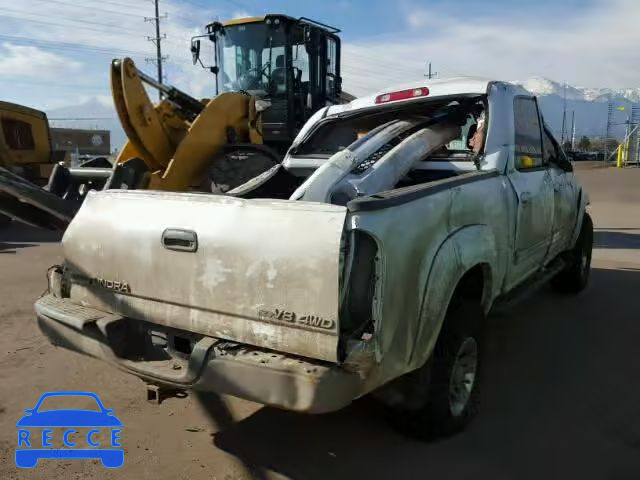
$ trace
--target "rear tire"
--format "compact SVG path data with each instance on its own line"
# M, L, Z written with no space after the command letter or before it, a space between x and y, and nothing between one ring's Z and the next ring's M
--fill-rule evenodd
M568 266L552 279L552 286L558 291L564 293L576 294L582 291L587 286L590 274L593 242L593 225L591 217L585 211L580 233L574 247L568 254Z
M393 408L394 422L403 432L419 439L430 439L452 435L463 430L473 419L478 411L480 386L480 374L484 347L483 340L484 314L480 305L476 302L466 299L455 299L449 309L431 358L424 366L407 375L417 391L422 391L423 398L418 407L414 398L410 404Z

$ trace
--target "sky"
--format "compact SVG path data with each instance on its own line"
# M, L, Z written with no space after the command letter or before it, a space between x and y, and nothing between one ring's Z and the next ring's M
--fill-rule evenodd
M619 88L640 86L640 65L638 61L640 40L640 0L455 0L326 0L322 1L292 0L160 0L160 12L168 14L161 22L167 81L197 97L213 95L214 81L212 74L192 64L189 46L191 36L202 33L204 25L210 21L268 13L284 13L293 16L305 16L340 28L343 45L343 90L362 96L391 84L422 78L429 60L440 76L475 75L510 80L523 80L532 76L541 76L578 86ZM155 55L155 46L146 38L154 35L153 24L144 18L153 16L153 2L148 0L0 0L0 77L1 99L29 105L46 110L89 102L110 106L109 65L112 58L130 56L142 70L154 75L155 65L144 60Z

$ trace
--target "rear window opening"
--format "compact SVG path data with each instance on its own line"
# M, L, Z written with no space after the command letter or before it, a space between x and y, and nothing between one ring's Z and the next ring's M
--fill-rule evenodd
M473 153L469 143L476 129L477 119L486 108L484 96L473 96L471 97L450 98L435 100L430 100L412 104L401 109L397 107L344 119L340 118L318 126L304 141L290 152L294 157L312 156L328 158L334 154L346 148L367 133L383 124L396 119L421 118L425 120L435 118L445 110L457 106L469 109L460 137L451 141L440 151L433 154L431 160L443 160L447 159L468 160Z
M271 168L241 185L225 193L242 198L268 198L313 201L343 205L357 197L371 195L403 187L425 184L475 170L478 157L483 153L486 134L487 103L485 95L469 95L433 99L401 105L390 105L386 108L364 109L360 112L333 117L321 122L310 131L306 138L290 151L286 161ZM324 193L309 193L323 182L332 182L331 178L319 179L317 171L329 163L344 164L338 157L347 150L355 154L357 158L346 178L340 178L339 167L335 174L335 185L326 185Z

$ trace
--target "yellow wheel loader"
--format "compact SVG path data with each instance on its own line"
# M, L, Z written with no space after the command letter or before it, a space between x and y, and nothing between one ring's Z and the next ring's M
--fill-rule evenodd
M75 211L73 204L57 197L64 197L64 191L55 196L51 195L46 191L48 180L59 162L69 166L68 152L54 151L51 146L49 122L45 113L26 106L0 101L0 227L6 224L13 218L19 218L30 224L51 228L63 228ZM38 206L20 201L21 197L26 194ZM110 165L106 159L95 165L103 168ZM104 180L98 184L94 188L104 184Z
M116 161L117 166L134 162L138 171L143 164L147 169L134 187L164 190L183 190L194 189L223 193L245 182L279 162L300 129L313 113L328 104L340 103L343 99L340 76L340 41L337 29L305 18L297 19L283 15L269 15L235 20L226 23L214 22L208 25L206 34L192 38L191 49L194 61L210 71L215 77L215 97L201 102L174 88L162 85L138 70L130 59L113 62L111 74L113 99L121 122L129 140ZM142 83L160 90L165 97L157 106L153 107ZM209 43L213 58L202 60L201 55L202 40Z
M298 132L309 118L322 107L353 99L341 91L339 30L306 18L295 18L283 15L267 15L208 24L206 34L191 38L191 49L194 64L198 63L212 73L213 98L198 100L173 87L162 84L140 71L130 58L114 60L111 65L111 88L116 110L128 140L120 152L112 169L81 169L56 168L49 182L49 193L74 191L74 209L78 207L90 181L93 189L101 180L104 188L118 188L225 193L278 164ZM23 192L17 198L36 207L48 208L48 200L42 198L42 191L32 194ZM147 92L148 87L160 90L163 99L154 106ZM281 169L281 181L287 183L298 181ZM210 48L212 58L205 58L201 52L203 44ZM0 175L0 191L4 183ZM62 216L71 218L66 210Z

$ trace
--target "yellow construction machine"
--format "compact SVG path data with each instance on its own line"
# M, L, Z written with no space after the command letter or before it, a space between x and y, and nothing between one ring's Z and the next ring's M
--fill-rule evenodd
M69 164L66 152L60 151L53 151L51 147L49 122L45 113L22 105L0 101L0 225L4 225L13 217L31 219L30 223L43 226L58 227L65 224L66 219L49 218L46 212L19 201L20 193L31 186L43 187L47 184L52 172L58 162ZM53 199L54 210L66 211L66 205L58 199ZM41 192L36 188L36 195Z
M117 166L135 162L137 172L143 163L147 170L131 187L168 190L202 189L206 191L224 192L254 177L279 162L303 124L320 108L343 101L340 76L340 41L337 29L305 18L298 19L282 15L268 15L208 24L206 35L192 38L191 48L194 64L199 63L215 76L215 97L199 101L176 89L161 84L137 69L130 59L112 61L111 86L117 112L129 140L116 161ZM154 108L142 83L162 91L164 99ZM202 40L210 43L213 58L202 60L201 55Z
M50 175L53 167L49 126L46 113L21 105L0 101L0 166L5 168L14 170L26 178L37 183L46 182Z
M210 99L196 99L174 87L162 84L139 70L130 58L114 60L111 65L111 89L116 110L128 140L120 152L112 169L55 169L49 184L50 193L67 192L77 207L87 189L83 182L93 182L92 189L102 180L103 188L147 189L177 191L194 190L217 193L224 193L267 170L280 162L301 127L320 108L352 99L341 91L339 30L306 18L295 18L284 15L268 15L207 24L206 34L191 38L191 50L194 64L198 63L212 73L212 87L216 94ZM47 207L47 202L41 197L22 192L19 199L36 207ZM159 89L162 100L155 106L149 98L148 88ZM205 58L201 51L203 44L210 48L212 58ZM0 175L0 191L4 187Z

